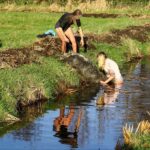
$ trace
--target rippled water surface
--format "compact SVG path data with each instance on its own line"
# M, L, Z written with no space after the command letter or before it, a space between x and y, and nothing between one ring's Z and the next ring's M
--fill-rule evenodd
M99 87L94 87L92 86L81 90L81 91L69 96L63 97L56 100L52 100L50 103L40 104L36 106L28 108L22 114L22 122L11 125L0 125L0 150L29 150L44 150L57 149L62 150L66 149L107 150L114 150L118 139L122 140L122 127L127 123L132 124L136 126L138 122L148 117L146 111L150 111L150 93L149 95L150 87L150 59L146 59L141 62L129 64L124 65L122 72L125 81L123 87L117 87L120 89L113 90L108 87L107 88ZM95 103L102 103L106 105L98 105Z

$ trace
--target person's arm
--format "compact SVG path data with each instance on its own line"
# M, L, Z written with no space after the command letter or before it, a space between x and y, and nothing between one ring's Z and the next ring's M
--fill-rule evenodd
M80 19L77 19L76 22L78 27L78 31L80 35L81 39L81 41L80 42L83 47L84 45L84 35L81 27L81 23Z
M83 47L84 45L84 35L81 27L79 27L79 32L81 39L81 41L80 42Z
M107 80L103 81L101 81L99 82L103 85L109 84L108 83L114 79L114 76L110 76Z
M115 78L115 74L113 72L109 72L108 79L104 81L100 81L100 82L102 85L106 85L107 84Z

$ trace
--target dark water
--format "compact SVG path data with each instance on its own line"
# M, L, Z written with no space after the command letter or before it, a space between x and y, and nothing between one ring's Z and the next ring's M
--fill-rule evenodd
M35 107L31 107L26 110L22 115L22 122L11 125L0 126L0 149L3 150L46 150L57 149L61 150L68 149L101 150L114 150L118 139L122 140L122 127L127 123L132 124L136 126L138 122L144 119L148 118L146 111L150 111L150 62L149 58L142 61L143 62L129 64L125 64L122 70L124 78L125 83L120 90L110 90L110 88L94 87L90 87L83 89L80 92L76 92L75 94L54 100L49 103L39 104ZM96 105L101 99L105 105Z

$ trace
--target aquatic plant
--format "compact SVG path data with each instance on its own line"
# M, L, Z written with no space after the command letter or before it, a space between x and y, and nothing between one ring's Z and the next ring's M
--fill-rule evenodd
M150 148L150 140L149 142L150 134L150 123L147 119L147 121L141 121L138 125L136 129L134 131L133 125L127 125L127 124L123 127L123 131L124 143L125 143L124 147L132 148L133 149L137 149Z
M140 49L139 49L137 44L136 41L130 38L124 37L120 38L122 39L122 44L126 50L125 54L126 56L127 61L130 61L137 58L141 58L142 56Z

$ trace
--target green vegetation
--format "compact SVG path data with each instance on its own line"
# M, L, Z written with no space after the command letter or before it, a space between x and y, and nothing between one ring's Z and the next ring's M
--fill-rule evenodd
M140 135L135 134L137 135L132 135L133 140L131 141L133 142L130 146L128 145L123 145L125 146L121 149L123 150L127 150L127 149L131 150L129 149L134 150L148 150L150 147L150 134L138 134Z
M150 122L148 121L141 121L138 125L135 131L133 131L133 126L125 127L123 127L123 131L124 141L125 143L123 147L121 148L124 150L129 150L127 149L136 150L148 150L150 147Z
M40 34L46 31L51 28L52 29L54 29L54 26L56 22L61 15L62 14L54 13L41 13L29 12L31 13L23 12L1 12L0 15L0 19L2 20L0 23L0 39L3 45L4 46L0 48L0 50L4 50L10 48L16 48L25 46L30 45L35 41L36 41L36 35ZM104 19L100 18L84 18L84 17L80 20L82 20L82 24L84 32L88 33L87 32L99 34L105 33L110 31L113 29L122 29L128 27L126 26L138 25L142 25L146 23L150 22L150 18L141 18L143 19L126 17L114 18L108 18Z
M42 60L41 64L37 64L25 65L21 67L14 69L1 70L0 73L0 79L1 77L0 84L0 119L4 119L5 115L8 113L15 115L17 115L16 106L16 102L17 104L18 100L24 101L28 99L29 100L32 90L39 89L41 90L44 95L48 98L53 98L53 93L57 94L56 92L59 82L63 81L64 82L68 85L73 85L75 86L79 84L79 79L77 73L73 71L68 67L64 65L64 64L53 58L42 58Z
M61 5L65 5L68 1L70 1L70 0L11 0L12 1L8 0L0 0L0 3L15 3L19 5L22 4L35 4L33 3L39 4L43 3L48 4L56 3ZM139 5L139 3L144 5L148 3L150 1L148 0L107 0L105 1L113 5L117 5L119 4L126 5L124 4L128 5L126 4L130 5L138 3ZM83 2L88 2L97 1L95 0L81 0L83 1L79 0L72 0L71 1L72 5L73 4L77 4Z
M0 31L0 35L3 46L2 48L4 49L21 47L25 46L30 45L36 40L36 35L44 32L50 28L53 28L54 30L54 24L58 18L59 16L58 14L54 14L40 13L29 13L5 12L1 12L0 15L1 20L0 25L1 30Z
M103 0L57 0L0 0L0 10L5 11L20 11L24 12L24 11L43 12L61 12L72 11L76 9L77 8L81 9L84 13L108 13L135 14L150 14L149 7L150 7L150 3L149 0Z

